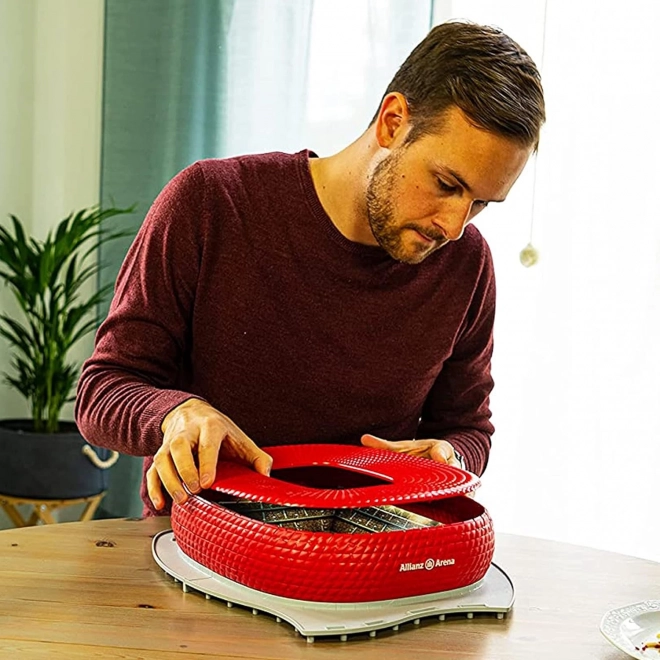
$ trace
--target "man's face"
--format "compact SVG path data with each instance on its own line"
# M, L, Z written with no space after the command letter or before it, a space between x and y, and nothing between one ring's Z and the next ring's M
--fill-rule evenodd
M395 260L411 264L419 263L440 247L462 236L465 226L490 202L503 201L527 162L532 149L474 126L457 107L446 112L444 121L439 131L406 144L404 137L391 147L390 152L373 170L368 183L366 199L368 220L375 239Z

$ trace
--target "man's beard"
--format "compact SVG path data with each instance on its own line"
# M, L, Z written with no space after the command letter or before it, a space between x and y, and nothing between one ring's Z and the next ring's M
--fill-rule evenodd
M419 232L422 230L413 224L398 226L394 217L394 194L395 182L398 176L397 166L401 159L402 154L400 148L393 152L376 166L367 187L366 196L366 206L367 216L372 233L379 245L395 260L409 264L418 264L445 243L446 239L433 235L429 236L426 231L420 232L436 241L432 247L425 247L421 244L415 243L407 249L403 240L403 232L407 229L413 229Z

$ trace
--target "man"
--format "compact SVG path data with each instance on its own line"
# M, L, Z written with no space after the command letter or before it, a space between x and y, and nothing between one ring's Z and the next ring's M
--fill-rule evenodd
M539 73L528 55L500 30L452 21L434 28L408 57L388 87L372 123L357 140L333 156L318 159L313 153L258 155L198 162L174 177L155 201L122 266L109 315L99 330L94 354L85 364L78 388L76 416L81 432L91 443L146 457L142 495L148 514L168 513L172 497L179 502L213 483L217 460L242 460L267 475L272 461L262 446L318 442L353 443L422 455L481 474L486 467L492 431L489 404L495 286L491 257L486 242L469 222L491 202L503 202L537 145L545 111Z

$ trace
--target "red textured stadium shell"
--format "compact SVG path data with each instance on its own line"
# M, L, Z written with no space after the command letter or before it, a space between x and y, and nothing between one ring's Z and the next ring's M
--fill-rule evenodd
M387 600L447 591L475 584L485 575L492 559L494 543L493 523L484 507L466 495L480 485L477 477L461 470L418 457L361 447L319 444L271 447L265 450L273 457L272 476L265 477L244 466L227 462L219 463L216 481L210 490L192 496L183 504L172 506L172 526L179 548L188 556L219 575L265 593L307 601L345 603ZM393 504L442 523L438 526L410 530L352 534L292 530L251 518L218 504L219 494L270 504L323 509L345 509Z

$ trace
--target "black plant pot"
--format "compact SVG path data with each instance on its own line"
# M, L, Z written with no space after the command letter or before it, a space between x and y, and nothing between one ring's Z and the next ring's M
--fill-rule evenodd
M87 444L73 422L60 422L61 431L55 434L34 432L31 420L0 420L0 494L33 499L73 499L95 495L107 489L108 481L108 470L99 468L82 452ZM110 450L95 448L94 449L100 460L106 460L111 454Z

